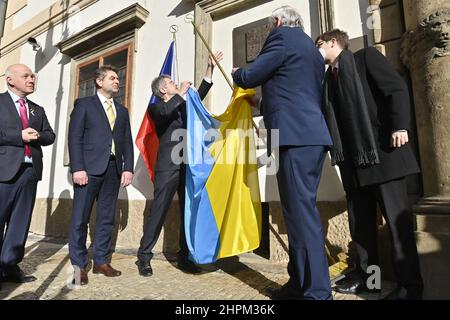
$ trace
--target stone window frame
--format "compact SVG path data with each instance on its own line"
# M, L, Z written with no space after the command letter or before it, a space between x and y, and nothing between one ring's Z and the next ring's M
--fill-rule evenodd
M125 96L123 104L129 110L131 110L131 104L130 106L132 85L133 64L133 60L134 56L133 53L134 41L128 41L124 43L120 43L116 46L112 48L108 48L97 54L93 56L89 56L85 59L80 61L76 64L76 73L75 80L73 84L74 96L74 100L78 98L78 86L80 69L85 66L90 64L98 60L99 62L99 66L103 65L103 60L107 57L111 56L117 53L127 50L127 64L126 81Z

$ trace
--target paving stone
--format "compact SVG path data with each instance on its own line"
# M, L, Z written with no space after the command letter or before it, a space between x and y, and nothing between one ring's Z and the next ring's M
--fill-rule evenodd
M285 264L275 264L252 254L248 254L223 260L214 265L206 266L201 274L192 275L184 273L176 268L173 257L157 253L151 263L155 274L151 277L145 278L139 276L135 265L136 257L136 250L117 248L112 257L112 265L123 273L120 277L110 278L89 271L89 285L80 287L71 285L72 273L66 242L59 239L51 239L30 235L26 247L26 255L20 267L27 273L36 276L38 280L31 283L23 284L3 283L0 293L0 299L5 300L135 300L263 300L269 299L264 293L267 287L283 285L288 279ZM343 295L333 292L334 300L372 300L380 297L372 295ZM392 284L386 283L386 287L392 290Z

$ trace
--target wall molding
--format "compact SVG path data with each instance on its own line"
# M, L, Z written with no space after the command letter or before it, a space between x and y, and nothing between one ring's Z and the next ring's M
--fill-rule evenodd
M73 58L85 52L90 51L99 46L114 40L128 34L134 34L135 30L140 28L145 23L149 13L146 9L136 3L86 28L80 32L56 44L62 53L67 55Z
M4 30L4 36L1 40L0 49L0 58L12 52L26 43L29 37L36 37L47 31L52 27L66 20L70 17L77 14L89 6L100 0L71 0L68 6L57 4L51 6L47 9L37 14L33 19L17 28L12 30ZM48 12L52 12L54 9L56 12L49 16Z

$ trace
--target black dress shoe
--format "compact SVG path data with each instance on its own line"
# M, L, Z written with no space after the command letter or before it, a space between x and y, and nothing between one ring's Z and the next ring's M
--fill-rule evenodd
M194 263L189 260L185 259L178 260L177 267L178 269L187 273L198 274L196 273L201 273L202 269L199 267Z
M27 275L21 270L19 270L13 273L4 273L3 276L3 280L4 282L23 283L33 282L33 281L37 280L37 278L31 275Z
M289 282L278 288L272 288L270 287L266 288L266 292L269 297L273 300L303 300L303 296L300 290L301 289L296 288L290 283Z
M134 263L137 265L139 273L139 275L145 277L149 277L153 275L153 271L150 262L146 262L138 260Z
M334 288L335 291L344 294L357 294L365 292L366 293L379 293L382 291L379 289L369 289L366 284L365 280L361 278L357 278L350 280L343 283L344 284L336 285Z

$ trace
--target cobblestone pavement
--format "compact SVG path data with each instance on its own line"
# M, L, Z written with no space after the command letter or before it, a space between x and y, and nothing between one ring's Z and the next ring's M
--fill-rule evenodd
M112 266L122 271L122 276L115 278L109 278L99 274L92 274L92 270L89 271L89 285L81 287L71 288L70 282L73 272L69 260L66 240L51 239L30 235L26 247L26 255L21 265L26 274L32 274L37 277L37 281L25 284L3 283L0 293L0 300L82 300L144 300L148 299L165 300L266 300L270 299L265 295L265 288L272 286L279 286L286 282L288 278L285 264L273 264L264 259L252 254L247 254L223 260L219 263L206 266L201 274L187 274L177 269L173 259L162 254L156 254L152 262L154 275L147 278L139 276L135 264L136 250L130 250L117 248L112 259ZM383 284L383 293L379 295L375 294L358 296L334 294L334 300L375 300L388 293L392 286Z

